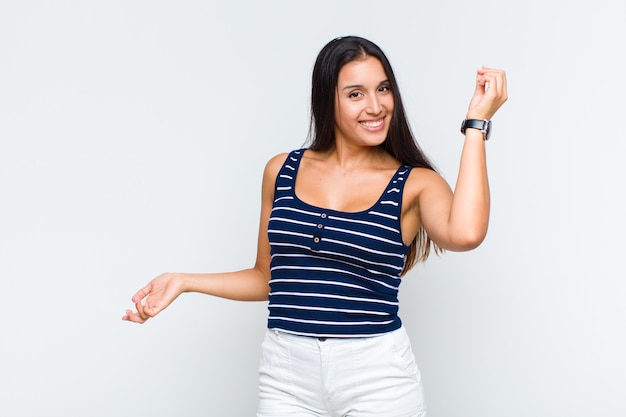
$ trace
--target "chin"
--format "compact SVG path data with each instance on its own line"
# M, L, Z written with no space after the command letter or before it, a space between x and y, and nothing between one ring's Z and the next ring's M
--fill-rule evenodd
M370 146L380 146L385 143L385 142L387 138L387 134L385 134L380 136L374 137L365 138L364 142Z

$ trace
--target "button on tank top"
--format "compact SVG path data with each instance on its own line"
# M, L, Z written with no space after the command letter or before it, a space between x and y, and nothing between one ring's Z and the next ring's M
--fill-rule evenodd
M380 197L371 208L358 212L343 212L317 207L299 200L295 193L296 178L304 148L290 153L278 174L275 185L273 206L268 225L268 235L271 248L271 270L268 327L299 335L321 337L363 337L381 334L398 329L402 325L398 313L398 291L401 280L400 276L409 247L403 243L400 227L401 202L405 181L412 167L404 165L397 170Z

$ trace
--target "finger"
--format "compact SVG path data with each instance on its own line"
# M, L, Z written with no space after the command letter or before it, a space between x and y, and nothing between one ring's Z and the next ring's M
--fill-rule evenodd
M487 97L500 104L506 101L506 79L505 75L503 71L490 71L483 74L483 77L485 81L485 92ZM488 84L489 88L486 87Z
M498 76L499 78L499 84L501 89L501 93L503 94L505 101L508 97L507 86L507 77L505 72L501 70Z
M476 96L480 96L484 95L485 91L485 76L477 73L475 87L474 95Z
M504 71L499 69L483 66L477 70L481 74L490 73L488 72L495 73L504 73Z
M152 289L152 284L150 283L138 291L132 296L131 300L134 304L139 302L151 293Z
M144 305L143 300L140 300L134 304L137 312L136 314L143 320L147 320L150 316L146 314Z
M151 318L158 314L164 308L159 301L154 301L153 297L148 297L145 302L141 301L136 304L138 312L144 320Z
M485 89L485 95L489 97L489 98L493 98L497 96L499 87L497 79L489 74L486 74L482 77L484 77Z
M122 316L122 320L129 321L131 320L130 317L132 315L132 311L128 310L125 310L125 314L126 315Z
M134 322L142 324L146 321L137 314L130 310L126 310L126 314L122 318L122 320Z
M507 100L506 79L503 74L499 74L491 78L493 80L492 82L495 86L493 100L497 102L499 106Z
M499 87L498 92L501 93L506 91L506 75L505 71L501 70L493 69L485 67L479 70L479 74L483 75L487 79L491 79L491 80L495 79Z

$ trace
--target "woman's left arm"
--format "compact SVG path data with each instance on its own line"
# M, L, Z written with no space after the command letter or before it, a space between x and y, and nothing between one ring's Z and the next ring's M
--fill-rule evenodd
M420 193L418 199L419 213L421 221L430 237L435 242L442 248L454 251L463 251L475 248L483 241L487 232L490 207L490 197L486 163L485 141L483 133L479 129L468 128L465 133L465 138L456 185L453 193L443 179L434 173ZM507 98L506 75L504 71L483 67L477 71L476 87L467 112L466 119L490 120Z

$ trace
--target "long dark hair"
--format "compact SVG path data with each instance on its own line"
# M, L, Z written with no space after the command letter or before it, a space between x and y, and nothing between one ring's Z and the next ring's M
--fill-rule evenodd
M380 61L386 74L394 100L394 108L388 133L386 139L380 146L387 152L403 164L415 167L422 167L436 171L433 165L418 145L408 123L396 79L389 61L381 48L369 40L355 36L347 36L334 39L324 46L317 56L312 75L311 104L311 115L309 137L309 150L326 151L333 149L335 145L335 126L334 113L335 97L339 73L343 66L355 60L373 57ZM422 225L411 245L402 273L402 276L417 263L426 260L430 252L431 242ZM440 253L441 249L433 243L435 252Z

